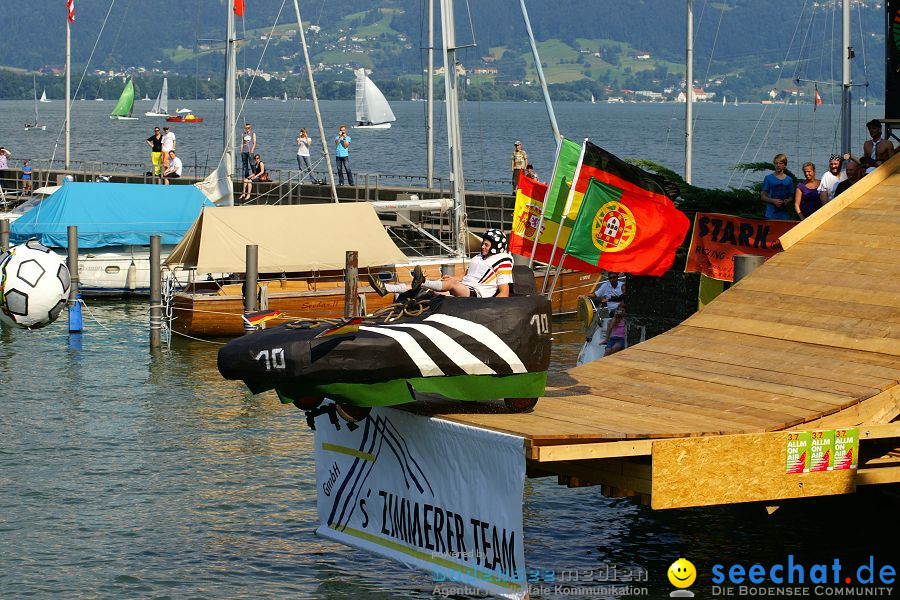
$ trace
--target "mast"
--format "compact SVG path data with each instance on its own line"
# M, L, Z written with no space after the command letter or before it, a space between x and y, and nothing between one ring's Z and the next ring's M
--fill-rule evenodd
M427 63L427 105L426 128L427 162L426 187L430 189L433 185L434 142L433 123L433 86L434 56L434 0L426 0L428 4L428 40Z
M36 76L33 72L33 88L34 104L35 122L35 126L39 125L38 124L38 99L36 93Z
M312 98L324 157L328 172L333 202L339 202L336 189L333 172L320 111L310 62L308 50L305 38L305 34L299 9L298 0L293 0L293 4L298 26L310 88Z
M851 129L852 85L850 65L850 60L855 56L851 45L850 28L850 0L843 0L842 5L842 84L841 111L841 154L849 153L851 144Z
M226 41L226 58L225 98L224 141L223 160L229 191L228 198L233 198L233 180L235 165L235 114L236 92L236 55L235 22L232 2L226 2L227 12Z
M692 115L693 93L693 0L687 0L687 18L686 59L686 98L685 121L685 154L684 177L685 182L690 184L692 175L692 132L693 128Z
M454 233L456 250L460 257L466 256L466 230L465 226L466 214L461 135L459 124L456 59L455 24L453 9L453 0L441 0L442 31L445 74L444 78L449 158L450 158L450 175L455 207Z
M70 165L70 138L71 92L71 32L70 34L71 20L67 13L66 22L66 50L65 85L66 89L65 108L65 170L69 171Z
M545 105L547 111L554 140L558 142L561 136L551 102L544 74L530 22L525 4L525 0L520 0L520 4L522 15L524 20L530 43L537 73L540 81Z

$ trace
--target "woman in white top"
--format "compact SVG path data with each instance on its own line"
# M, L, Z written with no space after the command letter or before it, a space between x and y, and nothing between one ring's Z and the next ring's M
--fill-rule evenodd
M309 176L312 172L310 164L310 152L311 138L309 137L305 128L301 128L298 137L295 139L298 146L297 157L298 168L303 172L304 170Z

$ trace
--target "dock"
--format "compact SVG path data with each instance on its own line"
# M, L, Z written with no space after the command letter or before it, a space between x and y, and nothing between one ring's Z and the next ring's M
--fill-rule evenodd
M555 476L562 486L596 485L608 496L633 496L656 509L753 502L777 505L782 500L854 492L858 486L900 483L900 360L900 155L895 157L780 238L785 249L676 328L609 357L551 376L546 392L531 414L504 414L479 406L475 412L459 412L460 404L417 404L407 410L474 427L524 437L528 476ZM836 430L838 436L852 428L859 430L858 465L853 469L787 473L786 444L799 433Z

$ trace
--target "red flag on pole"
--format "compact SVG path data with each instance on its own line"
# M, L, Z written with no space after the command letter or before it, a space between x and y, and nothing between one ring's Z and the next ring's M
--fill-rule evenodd
M66 0L67 5L67 9L68 19L69 23L74 23L75 17L74 0Z
M240 17L244 17L244 0L234 0L234 12L236 16Z
M823 102L816 85L815 91L814 108L814 112L818 107L819 105L823 104Z

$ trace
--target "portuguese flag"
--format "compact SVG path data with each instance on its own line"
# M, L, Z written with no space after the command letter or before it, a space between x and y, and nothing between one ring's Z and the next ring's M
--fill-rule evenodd
M522 256L530 257L534 248L535 260L548 264L560 224L547 220L547 215L543 208L548 186L523 175L519 179L509 245L509 252ZM589 272L596 272L602 270L595 265L584 262L572 256L565 256L564 267ZM572 222L567 221L560 236L560 245L564 247L568 240ZM565 255L558 249L553 256L553 264L558 266ZM536 235L538 242L536 249L534 243ZM544 221L540 219L544 211Z
M603 269L626 272L630 274L660 276L670 268L674 260L676 250L683 241L690 225L688 218L676 208L654 176L628 164L594 146L595 149L615 160L604 159L604 164L620 168L614 161L622 164L639 173L620 170L618 174L600 170L595 165L587 166L587 151L581 173L587 168L604 176L605 182L592 175L577 201L580 209L564 252Z

